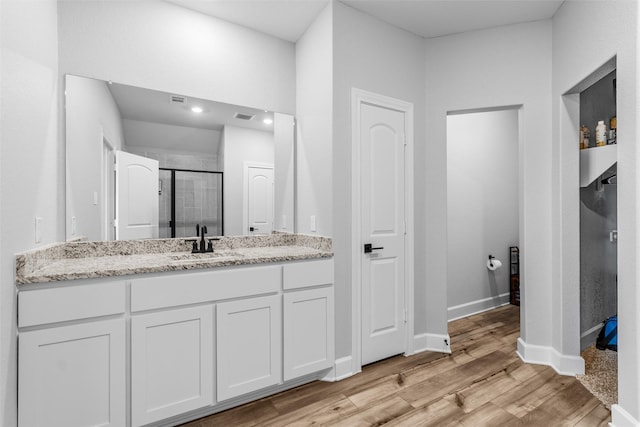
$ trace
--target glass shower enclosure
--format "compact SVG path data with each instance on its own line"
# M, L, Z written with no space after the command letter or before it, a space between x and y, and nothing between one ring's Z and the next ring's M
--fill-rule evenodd
M206 226L208 230L208 236L222 236L224 228L223 215L223 172L215 172L164 168L160 168L159 225L159 238L192 237L196 236L196 225Z

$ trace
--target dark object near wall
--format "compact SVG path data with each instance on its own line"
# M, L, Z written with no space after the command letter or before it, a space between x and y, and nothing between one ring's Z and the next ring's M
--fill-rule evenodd
M609 350L617 351L617 315L609 318L604 321L604 325L601 330L596 341L596 347L600 350L611 349Z
M513 245L510 249L510 303L519 306L520 304L520 294L519 271L519 248Z

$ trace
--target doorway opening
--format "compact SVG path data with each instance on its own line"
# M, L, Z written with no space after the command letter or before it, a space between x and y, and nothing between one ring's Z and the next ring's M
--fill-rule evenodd
M618 226L617 165L616 73L615 69L579 93L579 120L581 132L579 217L580 271L580 351L585 363L585 375L580 377L583 384L607 404L611 405L617 403L618 360L617 355L617 328L618 294L617 290L618 266L617 232ZM616 321L604 326L602 322L615 316ZM604 339L600 339L599 334L604 329Z
M562 286L561 315L558 332L562 352L571 362L566 371L572 373L590 375L590 367L605 365L584 355L585 348L592 348L590 356L598 354L593 344L607 315L617 310L612 303L607 311L605 301L613 302L604 292L617 294L617 171L617 143L595 146L595 129L601 120L608 130L616 111L616 57L613 57L562 95L560 114L560 139L559 151L560 165L558 213L562 226L557 238L560 250L556 261L560 267L558 278ZM602 387L601 391L617 391L617 353L606 350L614 363L611 370L600 378L608 381L595 380L590 384ZM595 395L601 394L579 375L580 381Z
M448 220L447 275L448 321L454 320L511 303L520 305L519 280L519 107L510 106L496 109L450 112L447 116L447 216Z

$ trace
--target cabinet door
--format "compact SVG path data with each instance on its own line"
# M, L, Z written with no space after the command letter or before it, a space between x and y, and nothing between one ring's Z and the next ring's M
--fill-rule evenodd
M217 305L217 396L219 401L242 395L281 382L282 351L281 344L281 296L275 295L221 303Z
M19 427L36 426L59 427L91 426L125 426L125 383L125 319L113 319L19 333Z
M149 423L213 404L213 366L214 362L213 343L213 305L184 308L133 316L131 320L131 332L132 423L134 427Z
M332 367L334 362L334 312L333 287L315 289L288 293L284 295L284 377L285 381L324 369Z

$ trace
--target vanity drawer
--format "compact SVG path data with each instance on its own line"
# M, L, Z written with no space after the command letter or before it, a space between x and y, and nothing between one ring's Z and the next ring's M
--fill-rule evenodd
M52 323L90 318L110 315L121 314L125 312L125 281L117 281L55 288L20 291L18 295L18 327L24 327L42 325Z
M334 280L334 263L333 259L325 259L316 261L304 261L293 263L285 264L283 268L283 289L286 290L333 284Z
M220 300L244 297L279 292L282 282L282 265L277 266L236 268L228 270L186 273L148 277L132 280L131 285L131 312L185 305Z

